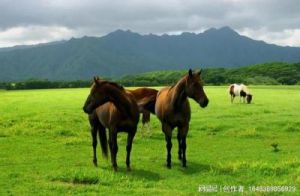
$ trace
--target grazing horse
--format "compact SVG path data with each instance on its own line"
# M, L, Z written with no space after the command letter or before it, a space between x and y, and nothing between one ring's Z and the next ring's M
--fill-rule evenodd
M246 85L242 84L238 85L239 84L231 84L229 87L229 93L231 97L231 102L232 104L235 97L236 96L240 96L240 102L242 97L243 99L244 104L245 102L245 97L246 99L248 104L250 104L252 99L252 95L250 93Z
M201 77L201 71L195 73L190 69L187 75L182 78L173 86L164 88L159 91L157 96L155 108L155 112L162 124L162 130L165 135L165 139L167 143L166 147L167 149L167 167L171 169L171 152L172 144L171 140L172 134L172 130L176 127L178 128L178 132L177 136L178 142L178 158L182 161L183 167L186 167L186 139L188 132L189 128L189 124L191 112L188 97L194 99L203 108L207 106L209 101L203 89L203 83Z
M114 170L117 171L117 163L116 158L118 150L117 139L117 133L123 131L128 133L126 151L127 149L127 153L126 160L127 170L130 170L130 156L132 145L133 139L135 135L137 130L137 126L139 119L139 113L138 106L135 99L131 93L126 92L124 88L115 83L97 79L99 78L94 78L94 82L91 88L90 93L84 105L83 109L89 116L89 120L92 127L93 146L94 156L93 161L96 167L97 165L96 149L97 143L97 132L99 132L99 136L102 152L106 158L107 156L107 140L106 135L105 128L109 128L109 146L111 155L111 159L112 165Z
M139 111L142 115L142 122L144 128L145 124L150 122L150 113L155 113L155 106L156 98L158 91L158 90L150 88L142 87L143 88L138 88L134 90L126 90L129 92L134 96L136 100L139 107Z

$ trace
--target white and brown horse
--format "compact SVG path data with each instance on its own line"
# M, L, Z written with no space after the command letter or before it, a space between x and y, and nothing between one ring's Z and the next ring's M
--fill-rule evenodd
M229 87L229 93L231 97L231 103L233 103L234 98L237 96L241 97L240 98L240 102L241 100L242 98L244 103L245 103L245 98L248 104L250 104L252 100L252 95L251 95L247 86L243 84L231 84Z

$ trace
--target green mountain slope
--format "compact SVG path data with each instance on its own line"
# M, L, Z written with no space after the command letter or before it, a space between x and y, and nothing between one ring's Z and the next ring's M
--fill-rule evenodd
M119 30L102 37L86 37L59 42L52 44L44 44L36 46L8 48L0 50L0 81L8 81L25 80L30 78L56 80L69 80L88 79L95 75L101 75L109 77L120 77L127 74L135 74L157 70L178 70L190 68L203 67L236 67L273 61L296 62L300 62L300 48L294 47L283 47L270 44L260 41L256 41L240 35L228 27L217 29L211 29L199 34L189 33L184 33L180 35L142 35L128 31Z

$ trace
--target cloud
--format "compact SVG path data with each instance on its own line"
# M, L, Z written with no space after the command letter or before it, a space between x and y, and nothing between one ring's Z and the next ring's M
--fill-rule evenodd
M242 35L249 37L251 37L257 40L261 40L269 43L273 43L278 45L287 46L300 46L300 29L295 29L289 30L291 29L281 31L273 32L269 32L265 29L263 28L256 30L248 29L238 32Z
M53 26L29 26L25 27L16 27L10 28L4 31L0 32L0 46L6 47L14 45L27 45L41 43L45 43L51 41L61 40L65 38L66 37L72 37L73 34L74 36L74 32L69 29L65 27Z
M300 1L296 0L263 0L213 0L209 1L201 0L154 0L150 1L142 0L88 0L84 1L80 0L28 0L24 1L10 0L0 0L0 35L18 28L27 29L23 31L29 34L32 32L37 36L35 41L39 41L43 35L45 29L47 28L60 36L53 36L45 34L44 40L53 40L53 37L60 39L67 39L73 37L86 35L93 36L101 36L117 29L127 29L144 34L151 33L155 33L159 34L171 32L181 32L185 31L198 32L211 27L216 27L229 26L240 32L250 35L255 34L254 32L267 33L262 37L267 37L269 42L276 43L280 43L300 46L294 32L299 32L300 26L300 13L298 9L300 6ZM0 37L0 43L9 42ZM274 40L269 34L278 36ZM27 36L23 35L24 42L30 35ZM64 33L60 32L62 28L66 31ZM30 40L34 41L35 37L31 37ZM41 35L37 35L39 30Z

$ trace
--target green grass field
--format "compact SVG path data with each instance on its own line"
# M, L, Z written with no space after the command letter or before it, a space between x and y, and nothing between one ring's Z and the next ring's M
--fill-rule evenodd
M126 134L122 133L118 135L118 142L119 146L118 159L119 170L116 174L111 167L110 161L102 158L99 144L97 149L99 167L94 167L92 163L92 152L91 139L87 117L81 110L89 89L32 90L20 91L0 91L0 195L28 195L33 194L46 195L69 194L118 194L151 195L155 194L178 195L199 195L199 187L218 186L218 194L222 195L228 186L244 186L244 193L262 194L266 192L250 192L249 186L290 186L297 191L290 194L300 194L300 86L250 86L253 96L253 104L241 104L237 98L234 104L230 103L227 93L227 87L208 87L205 90L210 100L208 107L204 109L200 108L193 100L190 101L192 108L192 115L189 134L187 140L187 169L182 168L177 156L177 148L176 131L173 135L172 162L172 169L167 169L165 165L166 159L166 152L164 136L160 128L160 124L155 115L151 117L150 131L146 137L142 137L140 124L133 144L131 160L132 166L132 172L126 172L125 159L125 152ZM279 151L274 150L271 144L278 144Z

